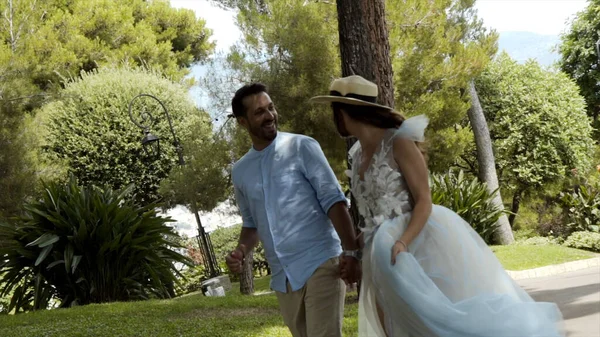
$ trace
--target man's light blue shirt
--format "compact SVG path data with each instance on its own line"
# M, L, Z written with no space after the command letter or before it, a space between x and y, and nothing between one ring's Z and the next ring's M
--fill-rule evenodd
M232 175L236 200L242 216L244 227L257 228L258 234L265 250L267 260L272 271L271 288L276 291L287 292L286 278L290 283L293 292L302 288L313 273L320 265L329 259L342 253L340 240L327 214L331 206L339 202L347 202L342 190L317 141L307 136L278 132L277 136L271 144L260 152L253 148L234 165Z

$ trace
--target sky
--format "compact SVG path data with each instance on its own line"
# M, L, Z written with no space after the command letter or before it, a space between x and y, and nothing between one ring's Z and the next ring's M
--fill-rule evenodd
M485 25L495 29L499 32L513 32L517 31L530 32L545 35L557 35L563 32L567 26L567 20L571 19L576 13L584 9L588 2L584 0L478 0L475 7L477 8L479 15L483 20Z
M500 32L522 31L548 35L558 35L565 29L567 20L571 18L579 11L583 10L586 6L587 1L583 0L477 0L475 7L487 27L493 28ZM234 23L235 13L223 10L210 4L208 0L171 0L171 5L176 8L184 8L191 9L200 17L206 20L207 26L213 30L213 39L217 41L217 50L226 50L240 38L240 32Z
M479 17L483 19L485 26L495 29L500 33L507 32L528 32L546 35L559 35L568 27L567 23L578 12L586 7L588 1L582 0L478 0L475 7L477 8ZM214 31L211 40L216 41L216 51L227 51L241 36L240 32L235 23L235 13L218 8L206 0L171 0L171 5L176 8L185 8L193 10L197 16L206 20L206 26ZM242 222L238 215L231 213L236 208L228 202L220 205L215 212L201 214L201 219L206 230L211 231L218 227L225 227ZM177 220L178 231L192 237L198 234L194 216L182 207L177 207L166 214ZM194 100L200 105L205 105L207 98L198 88L194 88L190 93ZM204 70L203 66L194 66L190 76L198 77L202 75Z

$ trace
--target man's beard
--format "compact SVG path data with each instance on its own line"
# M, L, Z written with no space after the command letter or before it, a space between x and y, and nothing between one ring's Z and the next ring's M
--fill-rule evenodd
M259 125L251 125L250 127L250 131L253 135L259 139L266 141L272 141L276 138L277 134L277 121L276 119L272 121L264 122ZM275 130L267 130L265 129L266 125L271 124L269 123L273 122L273 129Z

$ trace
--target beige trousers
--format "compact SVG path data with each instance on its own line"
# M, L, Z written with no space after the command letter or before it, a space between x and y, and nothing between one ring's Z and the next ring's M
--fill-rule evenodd
M342 328L346 287L339 274L339 258L335 257L326 261L311 276L303 288L292 292L288 281L287 286L287 293L276 292L284 322L288 327L294 337L342 337Z

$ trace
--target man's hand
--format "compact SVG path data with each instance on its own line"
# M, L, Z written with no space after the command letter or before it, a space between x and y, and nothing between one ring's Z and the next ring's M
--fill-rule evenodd
M226 263L229 269L232 273L241 273L242 269L242 265L245 253L245 246L241 243L237 248L228 254L226 258Z
M362 276L360 263L356 258L349 256L340 256L340 274L343 281L348 285L356 283L360 280Z

